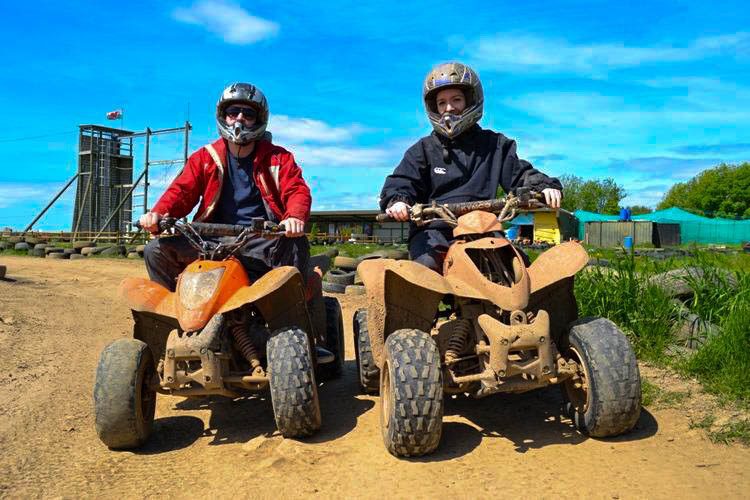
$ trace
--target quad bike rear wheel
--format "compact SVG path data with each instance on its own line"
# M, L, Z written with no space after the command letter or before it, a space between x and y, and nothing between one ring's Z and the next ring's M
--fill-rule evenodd
M285 328L275 332L268 341L267 348L269 384L275 420L280 433L286 438L310 436L321 427L321 416L316 382L310 345L307 334L298 328Z
M353 338L355 349L357 373L357 379L362 392L368 394L378 394L380 386L380 371L374 360L367 324L367 310L364 308L356 311L353 320Z
M95 425L98 436L104 444L113 449L127 449L139 447L146 441L151 431L155 413L156 393L152 386L156 376L153 358L150 348L145 343L135 339L120 339L110 344L103 350L97 367L94 394Z
M320 380L329 380L339 378L343 372L345 359L345 346L343 320L343 316L340 305L337 299L332 297L324 297L325 310L326 316L326 329L325 348L335 356L335 360L331 363L321 364L318 365L318 372Z
M573 323L570 328L564 352L565 357L577 363L580 367L576 376L563 383L563 394L566 401L566 410L580 431L592 437L611 437L627 432L635 426L641 412L641 382L636 357L626 337L613 322L604 318L583 318Z
M380 392L381 396L380 413L381 430L385 445L389 452L396 456L418 456L430 453L436 449L441 438L443 409L443 390L439 351L437 346L429 334L415 329L405 329L394 332L387 338L385 346L386 356L380 379Z

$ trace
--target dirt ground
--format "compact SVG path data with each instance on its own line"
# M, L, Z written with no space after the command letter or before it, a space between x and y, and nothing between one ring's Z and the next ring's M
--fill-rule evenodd
M92 407L92 386L99 353L113 339L130 336L131 314L115 295L119 281L127 276L146 275L141 261L99 259L67 261L0 256L0 263L9 266L0 288L0 497L198 497L226 495L265 498L316 495L342 497L472 497L490 494L497 496L630 498L699 497L741 497L750 491L750 448L712 444L701 429L691 429L688 412L678 409L645 408L635 431L617 439L598 440L579 435L560 414L561 401L557 388L513 396L501 395L477 401L462 398L447 400L443 438L437 453L421 459L396 459L386 452L380 434L376 398L359 395L356 384L351 335L351 317L363 298L341 296L347 328L347 370L342 379L320 386L323 429L314 438L302 441L284 440L276 432L268 396L230 400L217 398L191 400L159 395L153 436L144 448L134 452L113 452L102 445L95 434Z

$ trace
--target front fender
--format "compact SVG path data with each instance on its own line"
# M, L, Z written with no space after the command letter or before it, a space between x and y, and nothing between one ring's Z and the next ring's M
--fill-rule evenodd
M120 283L119 294L133 311L151 313L172 318L177 318L176 305L176 294L172 292L163 286L148 279L142 278L127 278Z
M301 328L308 334L312 334L309 316L307 312L303 280L299 270L291 266L284 266L273 269L249 286L242 287L235 292L229 300L222 305L218 312L225 313L251 303L255 304L272 331L282 327L295 326Z
M374 361L382 369L384 358L384 343L387 336L398 329L407 328L414 328L430 332L440 300L444 295L452 293L450 285L441 275L422 265L411 261L384 259L363 261L357 268L366 289L368 317L368 328Z
M563 243L545 251L538 257L528 269L528 273L531 281L531 294L537 292L555 283L567 278L571 278L587 265L589 257L585 249L581 244L572 241Z

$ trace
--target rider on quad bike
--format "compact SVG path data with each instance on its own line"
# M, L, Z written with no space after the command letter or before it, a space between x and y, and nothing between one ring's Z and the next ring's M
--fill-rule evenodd
M174 364L169 355L211 338L212 344L202 345L204 352L231 356L234 361L214 366L214 370L250 371L243 374L232 373L229 377L239 377L239 387L260 389L269 384L263 371L267 335L280 327L302 327L320 376L339 376L343 365L343 343L339 341L340 309L337 302L322 298L321 276L328 264L318 257L310 260L309 245L303 231L311 207L310 191L291 153L272 143L266 130L269 114L266 98L256 86L237 82L223 90L216 107L216 119L221 138L197 151L151 210L140 218L140 226L153 233L174 229L175 235L154 239L145 247L145 261L150 280L126 281L122 286L136 320L135 334L130 346L108 347L102 356L97 377L97 428L103 441L112 448L136 447L146 439L153 415L153 403L148 396L156 391L182 395L233 394L222 381L197 380L198 367L217 361L185 351L187 357ZM104 399L117 399L116 379L133 367L145 372L132 375L143 382L142 393L123 396L139 399L145 406L134 414L120 414ZM320 427L318 410L317 421L297 429L277 422L284 436L306 435ZM257 220L266 219L276 228L283 228L283 235L269 233ZM200 201L193 225L175 221L189 214ZM149 375L147 358L158 365L159 377ZM164 379L167 367L177 371L173 380ZM283 318L278 315L291 308L296 311ZM112 368L112 363L128 367L125 371ZM300 290L302 301L288 288ZM197 301L190 308L180 301ZM238 351L245 359L235 359ZM264 282L266 289L256 289Z
M549 208L560 208L562 186L559 181L533 168L529 162L519 159L516 153L516 143L502 134L482 128L477 124L483 113L484 94L478 75L469 66L456 62L436 65L426 76L421 97L434 132L409 148L393 173L386 178L380 197L380 208L398 221L409 221L409 207L416 203L452 203L494 199L499 185L507 193L516 188L525 187L543 193ZM448 248L453 240L452 228L443 221L437 220L422 226L410 224L409 249L411 259L439 273Z
M249 240L237 256L251 280L256 280L275 267L290 265L298 268L309 291L307 298L316 318L323 317L321 273L311 273L309 243L304 234L304 225L309 217L311 202L310 190L291 152L272 143L268 132L269 108L266 98L260 89L249 83L234 83L224 89L216 104L216 124L221 137L192 154L183 170L167 189L151 210L140 218L141 227L153 233L158 232L158 221L167 216L178 218L187 216L200 201L194 221L248 226L256 217L279 223L286 228L286 238L267 239L259 238ZM145 247L144 258L150 279L174 292L177 275L196 258L198 253L183 235L154 239ZM331 354L318 345L318 357L329 358ZM316 334L322 336L324 324L318 321Z

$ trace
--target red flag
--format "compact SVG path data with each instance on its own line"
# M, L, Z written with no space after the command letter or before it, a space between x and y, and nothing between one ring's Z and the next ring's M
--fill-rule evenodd
M114 120L121 119L123 114L123 112L121 109L117 109L106 113L106 118L109 120Z

